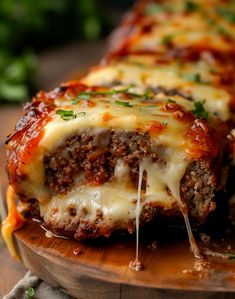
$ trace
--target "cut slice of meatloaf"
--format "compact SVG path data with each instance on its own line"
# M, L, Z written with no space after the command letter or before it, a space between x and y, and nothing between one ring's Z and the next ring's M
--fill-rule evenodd
M140 170L144 170L141 184L140 219L141 225L161 215L177 215L183 207L195 224L205 222L210 211L215 208L214 197L222 185L221 171L226 164L227 143L225 137L229 128L225 123L208 113L200 101L201 116L195 109L195 103L181 95L168 96L156 91L127 86L115 88L88 87L77 82L71 82L49 93L39 93L31 105L26 105L26 114L18 123L16 131L8 139L8 170L10 182L21 200L28 202L32 211L38 205L32 204L32 199L38 203L40 217L46 226L56 233L81 239L109 235L114 231L124 230L135 231L136 207Z

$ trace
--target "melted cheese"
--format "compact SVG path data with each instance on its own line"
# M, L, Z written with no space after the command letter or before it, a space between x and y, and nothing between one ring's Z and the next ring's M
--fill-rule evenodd
M158 95L154 100L147 103L142 103L142 98L134 98L129 101L133 107L125 107L121 105L117 105L115 101L124 101L120 95L111 96L105 96L98 99L94 98L95 107L85 107L80 103L71 105L67 99L58 99L56 103L59 109L72 110L74 114L78 113L82 111L84 114L68 121L63 120L59 115L55 113L51 120L44 128L44 135L37 149L35 156L24 168L24 172L29 179L22 181L21 188L28 197L37 197L42 204L50 199L49 190L44 186L45 179L43 162L43 158L46 153L52 152L65 142L66 139L76 134L87 133L93 136L97 136L108 129L117 129L128 131L135 131L138 129L144 132L148 131L149 127L152 122L162 123L166 123L165 128L155 136L151 136L155 146L160 145L165 147L180 148L184 143L184 132L188 127L188 123L183 121L179 121L174 118L170 112L164 111L163 107L168 98L164 95ZM178 96L170 97L175 100L187 110L193 110L193 103ZM108 121L104 121L103 115L108 112L113 117ZM143 92L143 89L133 90L133 92Z
M191 160L183 148L185 133L188 127L187 122L179 121L162 108L168 97L164 93L160 93L150 102L146 104L139 97L130 99L120 94L116 94L108 96L90 97L94 104L91 108L84 102L80 101L72 105L73 96L66 95L55 99L56 109L71 110L77 117L68 121L63 120L59 114L54 113L50 122L45 125L43 137L34 155L29 163L23 167L22 171L27 179L23 180L20 187L21 191L29 198L34 197L40 200L40 214L46 222L52 222L55 226L70 221L69 209L73 207L77 210L76 220L82 221L95 222L98 212L102 212L104 224L108 227L123 226L129 221L136 221L136 257L138 261L139 231L139 218L145 206L161 206L164 210L172 209L176 203L181 210L185 220L192 248L196 257L200 255L195 244L187 215L186 208L180 197L180 182ZM86 133L96 136L108 129L147 132L151 122L167 123L166 127L155 136L150 136L154 147L165 163L154 163L145 158L140 163L138 191L128 185L130 170L121 159L116 165L113 179L107 183L97 187L86 185L82 176L78 176L72 190L66 195L51 194L49 189L45 185L45 178L43 161L45 154L53 152L70 137L77 134ZM164 64L154 62L155 57L130 55L129 57L114 60L107 66L94 70L83 79L84 83L91 86L104 85L110 85L117 81L124 85L135 84L131 91L142 94L147 87L162 87L170 90L177 89L195 100L206 100L205 107L212 115L217 114L224 122L231 117L229 109L230 96L225 90L217 88L213 83L214 77L205 61L179 63L175 62ZM196 1L202 6L202 10L183 15L185 2L179 1L166 0L164 5L174 5L176 10L170 17L166 14L156 14L142 19L134 31L135 37L130 41L128 51L157 51L162 53L169 48L164 42L164 38L169 37L172 44L183 48L205 45L221 52L233 50L233 44L218 33L218 28L210 25L204 14L204 8L213 20L221 22L221 18L211 6L216 6L217 0L212 0L205 4L203 0ZM9 213L7 219L3 222L2 232L12 255L16 256L13 244L12 232L23 224L24 220L16 208L14 201L14 190L10 185L7 194L7 201ZM170 96L187 111L193 110L193 103L180 96ZM152 30L143 33L141 26L145 24L146 18L153 22ZM230 32L234 39L234 26L222 19L223 27ZM141 194L142 175L145 170L147 174L147 180L145 193ZM193 74L199 75L203 82L190 81L186 77ZM115 101L130 102L131 107L119 105ZM105 119L107 113L112 116Z
M120 228L125 227L127 222L136 220L136 227L139 227L138 216L142 213L144 206L160 206L167 210L172 208L179 200L179 188L180 182L190 161L184 153L178 149L162 151L162 158L167 158L167 163L160 166L146 159L143 160L140 165L141 173L145 170L147 174L146 192L142 194L140 199L140 186L137 190L128 184L130 179L129 174L129 167L120 160L116 166L114 178L110 181L100 186L94 187L86 185L78 185L66 196L53 195L50 201L41 205L41 214L45 221L57 225L61 222L65 223L70 220L69 211L70 206L76 209L76 219L93 223L96 221L97 214L100 210L103 216L103 220L106 227L118 226ZM136 201L138 204L136 207Z
M200 61L197 63L188 63L180 64L176 62L173 62L167 65L157 65L154 61L153 57L136 55L128 57L123 61L122 60L100 68L96 69L84 78L83 82L91 86L95 84L102 85L109 85L116 81L118 81L125 85L132 84L144 87L157 87L159 86L168 89L177 89L183 92L187 95L193 97L195 101L201 100L205 100L205 107L211 114L215 114L225 121L231 117L229 104L230 102L230 94L221 88L214 87L211 83L214 79L211 73L211 67L204 62ZM187 79L196 74L199 74L204 82L208 82L208 84L203 84L191 81Z
M167 20L161 22L161 26L155 25L150 33L142 34L135 38L130 45L129 50L133 51L144 50L156 51L156 49L159 51L164 51L166 47L163 41L166 36L171 36L171 42L176 45L180 45L180 47L186 47L190 45L192 47L205 42L207 46L211 47L220 51L226 51L231 50L231 43L227 42L223 37L223 36L216 31L216 27L211 27L206 17L201 14L195 14L182 17L182 15L175 14Z
M25 221L24 217L20 214L16 207L15 202L15 192L12 186L8 186L7 193L7 200L8 214L7 218L3 221L2 226L2 234L5 241L7 245L9 251L12 256L13 257L17 259L19 258L16 252L12 233L23 225Z

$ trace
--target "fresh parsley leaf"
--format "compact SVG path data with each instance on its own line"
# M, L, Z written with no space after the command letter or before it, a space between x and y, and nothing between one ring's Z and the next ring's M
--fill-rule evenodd
M198 10L199 9L199 5L196 3L192 1L186 1L185 4L185 11L188 12L194 12Z
M73 119L77 118L77 116L83 116L87 113L83 112L80 112L76 114L75 115L74 111L70 110L60 110L62 109L58 110L57 109L56 114L59 114L63 120L67 121Z
M33 297L35 293L35 291L33 287L30 287L25 290L25 294L27 298L33 298Z
M171 41L172 43L173 36L171 35L166 35L164 36L163 36L161 41L163 45L167 45L166 46L170 45Z
M169 123L164 121L160 123L162 123L162 125L167 126L168 124Z
M120 105L126 107L133 107L133 105L131 103L117 100L115 102L116 105Z
M205 110L204 106L205 102L205 100L203 101L196 101L193 103L194 107L194 109L190 111L198 118L207 119L208 119L209 115L209 113Z
M76 118L76 114L74 114L74 111L70 110L60 110L62 109L58 110L57 109L56 114L59 114L63 120L67 121L72 119Z
M132 86L128 86L123 89L116 89L105 91L90 91L80 92L78 96L80 97L80 99L84 96L91 97L95 95L104 95L102 96L109 95L114 95L124 93L131 96L136 97L142 97L142 95L129 91Z

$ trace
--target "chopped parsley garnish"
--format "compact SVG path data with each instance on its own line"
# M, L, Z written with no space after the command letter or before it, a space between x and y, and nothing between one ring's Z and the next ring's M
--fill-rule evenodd
M27 298L33 298L33 297L35 293L35 291L33 287L30 287L25 290L25 294Z
M87 100L91 98L91 95L89 94L79 94L78 96L77 94L77 99L80 99Z
M161 125L167 126L168 124L169 123L164 121L160 123L163 124Z
M167 46L168 44L169 46L172 41L173 37L172 35L165 35L164 37L163 35L162 41L161 39L162 44Z
M209 113L205 110L204 106L205 102L205 100L203 101L196 101L193 103L194 107L194 109L190 111L198 118L207 119L208 119L209 115Z
M133 107L133 105L131 103L117 100L116 99L115 104L118 105L126 107Z
M87 91L81 92L77 95L76 99L73 99L73 102L76 103L76 100L85 99L90 99L92 96L99 95L105 96L108 95L112 96L118 94L124 93L131 96L136 97L141 97L143 96L134 92L131 92L130 89L133 86L129 86L123 89L116 89L104 91Z
M168 103L176 103L176 101L169 98L167 100Z
M59 114L63 120L67 121L73 119L77 118L77 116L83 116L87 113L84 112L74 113L74 111L70 110L60 110L62 109L58 110L57 109L56 114Z
M208 84L211 82L202 79L201 76L201 74L197 73L193 74L185 74L184 77L186 80L191 81L197 83L204 84Z
M56 114L59 114L63 120L68 121L66 120L70 120L76 118L76 114L74 114L74 111L70 110L60 110L62 109L58 110L57 109Z
M185 4L185 11L188 12L194 12L198 10L199 9L199 5L196 3L192 1L186 1Z
M235 23L235 11L233 9L229 9L224 7L218 7L217 10L218 14L228 21L228 22Z

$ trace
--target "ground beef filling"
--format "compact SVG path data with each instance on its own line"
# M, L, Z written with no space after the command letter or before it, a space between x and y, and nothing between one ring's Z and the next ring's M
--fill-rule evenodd
M45 156L44 163L46 178L46 185L56 193L65 194L74 186L76 177L79 173L83 173L86 181L93 185L100 185L112 179L114 175L115 166L120 158L129 166L132 184L137 188L139 164L143 157L147 157L155 163L165 163L159 157L157 153L153 151L150 137L145 133L140 133L106 130L92 136L88 131L71 137L53 153ZM181 181L180 191L183 200L187 201L191 217L203 220L207 217L209 210L213 208L212 201L217 183L216 174L211 162L207 161L196 161L190 165ZM145 182L142 187L145 188Z
M112 179L117 162L121 159L130 167L130 174L133 184L137 185L138 178L139 164L140 160L144 157L147 157L155 162L157 161L158 157L156 153L152 151L152 146L150 138L148 134L119 131L105 131L95 136L93 136L85 132L80 135L77 135L69 138L64 145L60 146L54 153L46 155L44 159L44 163L46 178L46 183L51 189L57 193L66 193L73 187L77 173L83 173L87 182L93 185L98 185L103 184Z

